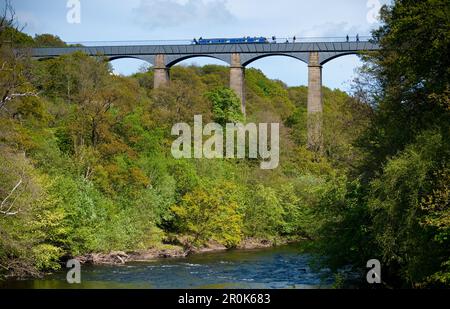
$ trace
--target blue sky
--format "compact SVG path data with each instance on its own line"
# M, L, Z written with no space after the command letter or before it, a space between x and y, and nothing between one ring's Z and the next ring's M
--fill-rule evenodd
M375 7L379 4L386 4L389 0L306 0L127 0L79 0L81 10L80 23L68 23L66 16L70 9L67 8L68 0L11 0L20 22L26 25L24 31L32 35L39 33L51 33L59 36L66 42L188 39L195 37L240 37L244 36L311 37L329 37L351 35L368 35L372 29L380 26L370 18ZM260 68L269 78L279 79L291 86L307 84L307 65L295 59L280 56L263 58L251 64L251 67ZM346 56L334 60L326 64L323 69L323 84L329 87L348 90L355 70L361 63L356 56ZM123 74L131 74L144 64L136 60L123 59L112 62L116 71ZM196 58L182 62L182 64L195 64L221 63L213 59Z

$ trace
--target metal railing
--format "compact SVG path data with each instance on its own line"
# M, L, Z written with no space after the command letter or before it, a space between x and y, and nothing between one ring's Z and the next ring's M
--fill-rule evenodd
M163 40L135 40L113 41L83 41L67 42L68 45L99 46L120 46L129 45L127 46L136 45L189 45L194 44L194 38L192 39ZM298 43L321 42L350 42L363 41L367 41L373 37L365 35L358 37L354 35L353 36L343 37L290 37L280 38L276 37L274 41L272 37L267 37L269 43L276 43L280 44L287 43Z

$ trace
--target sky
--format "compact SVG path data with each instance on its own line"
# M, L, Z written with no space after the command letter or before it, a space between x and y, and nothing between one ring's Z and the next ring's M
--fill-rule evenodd
M283 38L296 36L297 38L316 37L337 37L370 35L370 31L380 26L376 18L377 9L384 4L388 4L390 0L199 0L11 0L20 23L25 26L24 31L31 35L46 33L57 35L65 42L167 40L181 40L202 37L227 37L258 36ZM255 61L249 66L261 69L269 78L281 80L290 86L307 85L307 65L295 59L281 56L272 56ZM331 88L337 88L348 91L357 69L362 63L357 56L344 56L329 62L323 66L323 84ZM145 63L130 58L112 61L115 72L126 75L138 71ZM210 58L193 58L181 62L182 65L197 64L225 64Z

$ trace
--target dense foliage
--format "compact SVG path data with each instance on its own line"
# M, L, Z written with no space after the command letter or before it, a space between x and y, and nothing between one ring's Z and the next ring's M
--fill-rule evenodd
M342 168L347 165L324 158L319 160L305 149L306 87L289 88L280 82L267 79L260 71L250 69L247 73L247 87L249 111L247 121L264 122L281 121L282 167L272 171L261 171L258 160L209 160L205 159L175 160L170 153L171 144L175 137L171 135L171 127L178 122L193 123L193 115L202 114L204 123L214 121L221 123L243 121L239 100L228 87L228 68L219 66L191 67L173 67L170 88L152 89L153 72L142 72L129 77L115 76L107 62L78 53L44 61L32 61L25 56L15 57L9 46L2 46L5 66L1 76L2 90L9 99L3 102L1 113L1 196L2 200L0 262L6 273L19 275L36 274L38 270L58 268L61 257L97 252L142 250L172 242L174 238L189 248L214 241L228 247L236 247L246 238L272 239L286 237L308 236L305 228L308 218L302 215L310 203L311 185L325 183L327 176L334 173L333 165ZM354 138L347 128L347 121L363 123L364 112L353 116L350 112L358 103L343 92L324 89L328 116L333 124L328 131L329 140L335 142L330 130L337 130L341 140L347 143ZM330 142L330 152L336 158L350 160L348 150ZM48 36L41 35L35 41L47 41ZM345 113L349 118L337 121ZM12 97L13 92L22 95Z
M378 257L382 262L384 284L395 286L446 286L450 285L449 136L449 61L446 52L449 48L449 4L443 0L399 1L382 11L383 25L373 36L382 46L382 51L364 56L365 64L352 97L341 91L324 88L324 112L323 153L313 153L306 148L307 87L288 87L281 82L268 79L260 70L246 70L247 117L241 115L239 100L228 87L229 69L220 65L172 67L170 87L153 89L153 72L144 71L128 77L114 75L107 61L77 53L43 61L32 61L25 53L13 53L13 46L65 46L59 38L45 34L32 38L20 32L11 19L5 19L0 26L0 275L37 275L41 270L58 269L62 257L117 250L134 251L180 242L188 249L213 241L228 247L236 247L247 238L271 239L300 237L312 240L311 249L320 256L319 260L337 272L349 266L364 272L367 260ZM171 127L178 122L192 123L196 114L202 114L204 123L214 121L280 122L280 166L274 170L260 170L258 160L223 159L174 159L171 154Z
M438 0L424 0L418 1L398 0L390 7L385 6L381 12L383 26L374 33L374 37L381 45L381 51L365 57L366 63L356 88L372 106L374 114L369 126L361 135L356 143L365 155L358 167L358 178L346 182L336 183L326 190L317 210L317 215L324 220L317 233L319 251L327 257L327 263L337 268L350 264L363 267L366 260L377 257L382 263L385 284L396 286L418 287L429 286L450 286L450 208L449 204L450 110L450 69L448 52L450 45L450 7L448 1Z

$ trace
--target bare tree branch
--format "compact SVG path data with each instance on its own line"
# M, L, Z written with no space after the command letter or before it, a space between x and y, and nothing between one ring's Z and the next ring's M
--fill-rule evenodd
M9 270L9 267L3 266L5 265L0 264L0 267L6 270Z
M2 214L6 216L11 216L16 215L19 213L17 212L18 211L14 212L0 211L0 214Z
M17 20L16 13L12 4L10 0L5 0L4 8L2 13L0 16L0 34L4 31L9 28L14 30L17 31L22 31L24 27L20 28ZM2 43L4 42L0 42L0 44Z
M6 204L6 203L8 200L14 193L19 187L22 183L23 181L22 177L9 193L3 200L0 204L0 213L6 215L14 215L18 213L17 211L15 212L11 212L11 210L17 198L17 196L9 206L7 210L5 212L3 209Z
M3 101L10 101L15 98L20 97L37 96L38 96L38 93L34 92L27 92L23 93L14 93L9 95L5 97Z

